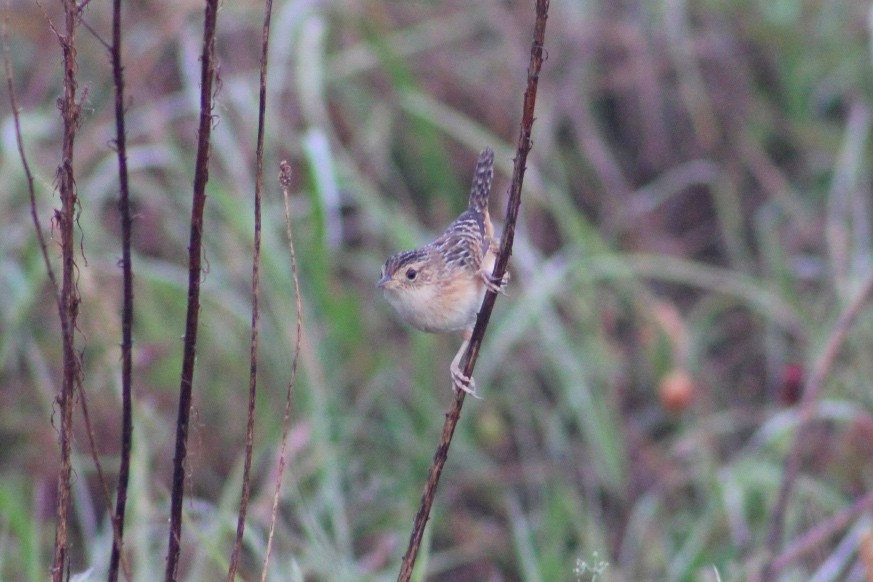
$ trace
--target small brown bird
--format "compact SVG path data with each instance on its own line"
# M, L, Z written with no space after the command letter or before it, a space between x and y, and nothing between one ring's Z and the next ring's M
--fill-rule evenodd
M507 281L494 282L491 275L498 250L488 210L488 202L493 174L494 153L487 148L479 155L472 186L468 208L434 241L417 249L398 253L388 259L383 266L378 286L403 320L419 330L432 333L463 332L463 342L450 367L453 386L475 396L475 384L472 378L465 375L459 366L468 345L486 290L503 293Z

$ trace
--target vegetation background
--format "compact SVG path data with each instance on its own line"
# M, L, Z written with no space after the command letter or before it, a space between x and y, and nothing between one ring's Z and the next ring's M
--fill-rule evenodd
M438 493L423 563L430 580L746 580L760 565L806 378L844 307L857 296L873 270L873 210L870 139L873 111L870 4L856 0L553 1L509 297L500 298L475 371L484 400L467 402ZM263 559L282 410L292 355L295 315L277 174L279 161L287 158L295 169L294 226L301 271L304 335L287 471L271 574L274 580L373 580L394 579L449 399L448 364L460 340L422 334L400 325L373 285L388 254L426 241L464 208L474 160L484 146L495 148L497 165L492 214L502 217L520 113L533 16L529 2L291 0L275 3L268 84L259 391L254 483L242 574L252 576ZM151 1L124 4L129 156L135 213L135 439L125 540L136 580L152 580L165 561L170 475L186 294L186 253L196 135L202 7L198 2ZM206 216L206 256L184 531L183 580L214 580L226 573L239 499L247 390L258 61L262 4L226 1L218 17L220 74ZM62 365L59 325L34 231L6 97L0 112L0 579L44 580L50 562L58 449L54 399ZM869 580L873 575L873 389L873 311L862 310L834 361L799 441L803 471L788 503L780 580ZM105 465L117 465L120 417L120 252L111 74L103 39L109 38L110 8L98 2L88 4L77 41L80 89L87 92L75 167L81 204L80 337L87 394ZM27 152L37 175L39 216L50 230L61 126L56 105L62 82L60 49L47 24L59 7L14 0L4 8ZM78 420L72 568L103 578L113 538Z

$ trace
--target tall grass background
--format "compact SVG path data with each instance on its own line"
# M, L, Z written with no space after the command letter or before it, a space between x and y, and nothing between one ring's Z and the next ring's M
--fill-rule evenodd
M759 567L798 414L799 391L835 322L873 270L870 6L858 1L579 1L552 3L531 154L507 297L500 298L475 371L483 400L467 403L442 480L422 558L421 577L433 580L747 580ZM523 91L533 9L524 2L276 2L270 51L266 145L259 384L253 490L242 573L252 577L264 555L284 395L292 357L295 315L277 174L282 158L294 167L293 217L303 298L304 339L271 580L383 580L395 575L451 393L447 367L460 339L422 334L400 325L374 286L385 256L428 240L464 208L476 154L487 145L497 152L493 216L503 215ZM164 563L175 413L185 311L187 233L196 132L202 7L198 3L150 2L125 5L128 153L135 213L134 448L125 541L136 580L152 580ZM246 410L260 5L227 2L219 14L220 75L205 221L205 260L181 574L187 581L223 577L236 525ZM1 100L0 171L0 579L43 580L49 566L58 450L53 412L62 361L59 325L34 233L7 100ZM91 416L107 468L117 465L120 418L120 252L111 78L106 51L84 28L77 39L80 88L87 91L75 165L81 204L80 338ZM784 547L870 494L873 477L873 315L868 307L853 324L801 436L803 470L788 504ZM39 216L50 230L61 129L55 104L61 87L60 52L38 5L17 0L6 10L25 144L37 177ZM866 580L873 574L869 502L777 573L780 580ZM103 578L113 533L97 487L84 432L78 432L75 461L73 571ZM83 18L99 34L108 38L110 13L91 3Z

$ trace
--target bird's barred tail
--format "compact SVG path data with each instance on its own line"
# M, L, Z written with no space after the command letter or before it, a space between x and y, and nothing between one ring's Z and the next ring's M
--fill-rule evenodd
M468 209L480 214L487 212L489 198L493 174L494 153L490 148L486 148L481 153L478 159L472 185Z

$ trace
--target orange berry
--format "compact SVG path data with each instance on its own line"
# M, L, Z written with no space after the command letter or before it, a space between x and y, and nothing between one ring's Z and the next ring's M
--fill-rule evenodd
M685 410L692 402L695 396L695 384L688 372L681 368L675 368L663 377L660 382L658 391L661 404L666 411L673 413L679 413Z

